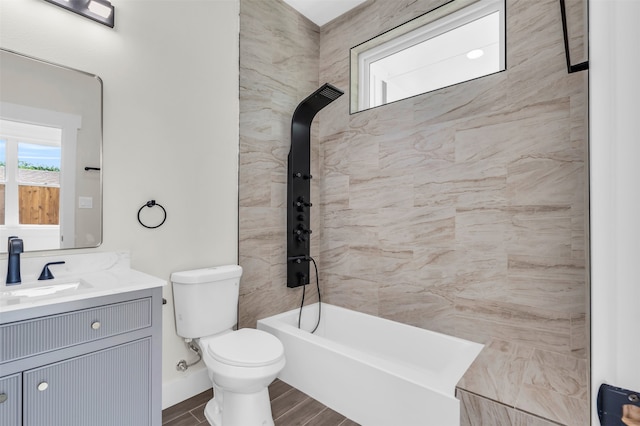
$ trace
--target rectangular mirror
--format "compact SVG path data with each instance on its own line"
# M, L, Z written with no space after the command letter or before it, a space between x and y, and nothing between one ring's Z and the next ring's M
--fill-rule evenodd
M505 70L505 0L453 0L433 10L382 34L351 49L351 113L361 111Z
M0 252L6 252L8 237L14 235L23 239L25 251L96 247L102 240L102 82L97 76L32 58L0 48Z

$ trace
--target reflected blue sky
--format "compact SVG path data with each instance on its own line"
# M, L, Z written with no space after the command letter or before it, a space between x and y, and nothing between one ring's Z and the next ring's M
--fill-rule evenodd
M35 166L54 167L60 168L61 162L61 147L50 146L27 143L19 143L18 148L18 153L19 161L25 162ZM0 162L6 163L6 141L1 139L0 140Z

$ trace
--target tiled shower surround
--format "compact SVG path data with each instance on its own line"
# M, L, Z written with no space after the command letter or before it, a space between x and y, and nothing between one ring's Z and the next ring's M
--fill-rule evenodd
M360 113L349 115L349 49L444 2L431 0L371 0L320 29L279 0L241 0L240 263L245 270L241 285L241 325L254 326L257 319L297 307L301 292L286 288L286 163L290 140L291 115L298 103L325 81L345 90L346 94L321 112L314 123L312 143L312 254L319 262L323 301L486 344L486 348L460 383L464 425L496 424L541 425L549 424L588 425L588 215L587 72L567 74L558 0L507 0L507 71Z

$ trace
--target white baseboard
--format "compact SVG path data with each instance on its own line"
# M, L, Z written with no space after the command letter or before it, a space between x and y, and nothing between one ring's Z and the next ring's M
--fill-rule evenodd
M192 397L212 387L206 368L202 368L193 372L189 371L182 377L162 384L162 409L165 409Z

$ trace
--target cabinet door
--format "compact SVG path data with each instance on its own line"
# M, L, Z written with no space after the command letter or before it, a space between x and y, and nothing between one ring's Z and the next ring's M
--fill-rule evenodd
M25 372L23 378L24 409L23 414L24 426L139 426L150 425L151 397L150 357L151 340L147 338Z
M22 401L21 394L21 374L16 374L14 375L0 378L0 425L17 426L21 424Z

